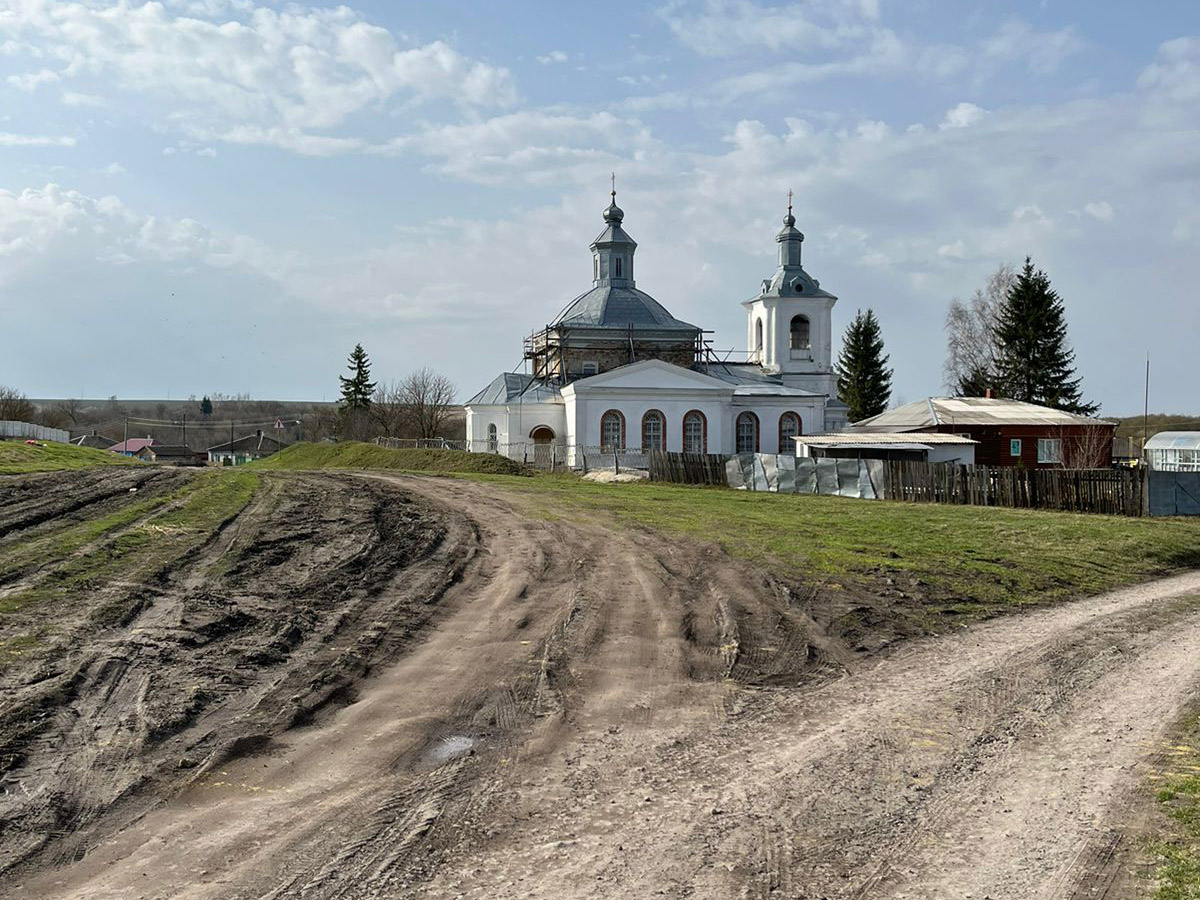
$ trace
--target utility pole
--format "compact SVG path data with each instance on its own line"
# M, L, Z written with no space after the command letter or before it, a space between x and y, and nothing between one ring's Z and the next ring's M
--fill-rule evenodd
M1144 463L1145 455L1145 447L1148 437L1148 402L1150 367L1150 354L1147 350L1145 380L1144 407L1142 445L1140 458Z
M231 465L236 467L236 455L233 444L234 438L234 423L231 416L229 423L230 435L229 451L230 453Z
M186 429L186 413L184 413L182 419L182 443L185 448L187 446Z
M122 444L125 454L128 455L128 416L124 416L124 431L123 444Z

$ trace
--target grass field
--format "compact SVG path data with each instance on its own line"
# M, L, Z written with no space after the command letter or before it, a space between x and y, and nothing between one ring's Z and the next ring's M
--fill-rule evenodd
M218 528L244 508L258 488L260 476L243 470L234 472L204 471L173 492L134 502L100 518L89 520L31 539L6 558L0 570L0 579L43 560L56 563L35 584L0 596L0 613L11 612L29 604L62 597L72 591L115 578L130 580L168 564L204 543Z
M98 465L145 465L139 461L106 451L55 442L43 442L35 446L17 441L0 441L0 474L16 474L81 468Z
M937 617L976 616L1009 607L1095 593L1200 565L1200 522L1177 519L1139 519L1034 511L859 500L833 497L769 494L645 483L599 484L568 476L517 478L485 478L516 496L532 512L547 519L606 514L633 526L719 544L727 553L765 566L780 575L834 583L896 581L914 585L936 601L927 610Z
M520 464L500 455L436 449L390 449L367 443L343 442L334 444L299 443L289 446L276 454L253 464L256 468L285 470L338 469L387 469L417 472L516 475L527 474L527 470Z
M1167 751L1168 766L1156 779L1156 799L1170 824L1163 833L1149 841L1148 849L1156 861L1154 900L1192 900L1200 895L1200 773L1200 714L1193 714L1186 718L1173 735Z

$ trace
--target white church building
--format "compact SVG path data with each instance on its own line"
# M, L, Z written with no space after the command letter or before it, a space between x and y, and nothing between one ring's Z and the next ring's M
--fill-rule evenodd
M801 258L803 235L796 227L790 204L778 235L778 265L755 297L745 300L749 351L746 362L721 361L707 346L700 327L678 320L650 295L637 289L634 277L635 242L623 229L624 212L616 205L615 190L604 214L605 229L590 246L593 257L593 286L569 304L555 322L525 338L526 373L504 373L465 403L468 446L475 451L498 452L520 459L552 458L578 466L581 452L643 451L658 450L729 454L734 452L793 453L796 434L842 430L847 425L847 407L836 399L836 375L833 369L831 313L837 299L804 270Z

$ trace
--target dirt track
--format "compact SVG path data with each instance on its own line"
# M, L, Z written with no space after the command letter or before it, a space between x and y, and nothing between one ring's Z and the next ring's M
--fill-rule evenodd
M824 631L821 607L707 549L592 525L530 521L486 487L439 479L277 476L238 520L179 569L135 617L74 657L47 707L57 710L6 776L0 815L19 824L0 833L10 871L0 884L3 896L116 898L405 897L448 898L754 897L1127 897L1125 807L1164 724L1195 693L1200 667L1200 574L994 622L948 637L915 641L882 658L863 660ZM137 717L180 700L145 686L163 665L203 678L235 674L234 688L159 738ZM210 603L237 621L198 648L214 645L207 663L179 634L204 630L191 616L196 604ZM229 669L229 637L276 654ZM67 791L77 770L85 773L73 802L36 806L27 796ZM20 720L11 701L46 680L14 688L9 680L0 725Z

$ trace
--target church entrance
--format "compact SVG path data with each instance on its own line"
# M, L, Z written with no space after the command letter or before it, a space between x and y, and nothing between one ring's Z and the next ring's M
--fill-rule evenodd
M534 443L532 464L537 467L549 469L553 467L554 455L554 448L553 443L555 435L552 429L547 426L538 426L531 431L530 438Z

